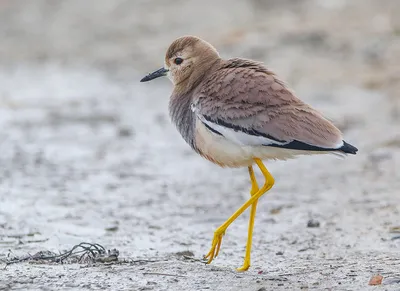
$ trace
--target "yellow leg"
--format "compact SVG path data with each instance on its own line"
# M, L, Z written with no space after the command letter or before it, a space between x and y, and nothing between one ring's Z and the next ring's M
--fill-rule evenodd
M226 230L233 221L239 216L249 207L255 203L264 193L271 189L274 184L274 179L264 165L260 159L256 158L254 160L260 169L265 178L265 182L262 188L260 189L246 202L227 220L219 227L215 230L211 248L209 252L205 257L209 261L206 263L211 263L212 260L218 255L222 241L223 236ZM252 236L252 232L249 231L249 235Z
M258 184L256 180L256 178L254 174L253 168L254 167L250 166L248 168L250 178L252 185L250 192L251 196L252 196L257 193L257 192L259 189Z
M245 258L242 267L238 268L237 271L241 272L246 271L249 269L250 265L250 261L252 242L252 237L253 231L256 212L258 200L256 200L251 206L249 222L248 231L248 236L247 240ZM250 178L252 185L250 193L252 197L259 189L254 173L253 168L254 167L250 166L249 165L248 169Z

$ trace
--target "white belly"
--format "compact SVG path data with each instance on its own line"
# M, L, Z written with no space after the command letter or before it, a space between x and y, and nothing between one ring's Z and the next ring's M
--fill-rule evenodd
M243 167L252 165L254 162L254 158L258 158L262 160L284 160L294 158L299 155L322 154L327 154L333 152L306 151L285 149L267 146L248 146L240 145L229 140L222 136L208 130L200 120L197 120L195 136L196 146L199 150L202 156L211 161L223 167Z

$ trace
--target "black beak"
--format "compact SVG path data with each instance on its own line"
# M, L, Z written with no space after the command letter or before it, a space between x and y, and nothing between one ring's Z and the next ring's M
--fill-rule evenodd
M155 79L159 77L166 76L168 70L164 68L160 68L162 69L157 70L154 72L149 74L140 80L140 82L146 82Z

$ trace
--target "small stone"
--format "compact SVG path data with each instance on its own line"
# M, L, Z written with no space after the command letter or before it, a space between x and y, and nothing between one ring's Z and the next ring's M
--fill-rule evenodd
M118 229L118 226L113 226L105 228L106 231L113 232L118 231L119 227Z
M174 254L179 257L193 257L195 256L193 252L188 250L185 251L177 252Z
M307 223L307 227L310 228L316 228L320 227L320 222L316 220L310 219Z
M383 278L384 277L380 275L376 275L372 277L371 278L368 284L369 285L381 285Z
M125 127L120 127L118 130L118 136L123 137L129 137L133 135L133 132L131 128Z
M276 252L276 255L283 255L284 254L283 251L280 251Z
M274 208L270 210L270 214L275 215L280 213L282 208L283 207L276 207L278 208Z

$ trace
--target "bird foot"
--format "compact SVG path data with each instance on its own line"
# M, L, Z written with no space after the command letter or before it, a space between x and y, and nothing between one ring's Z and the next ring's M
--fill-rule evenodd
M203 258L207 259L207 264L210 264L214 258L218 256L222 241L222 239L225 234L225 230L221 231L217 229L214 233L213 241L212 242L212 246L210 250L206 256Z
M238 272L243 272L248 270L250 266L250 260L245 259L245 260L242 267L238 268L237 269Z

